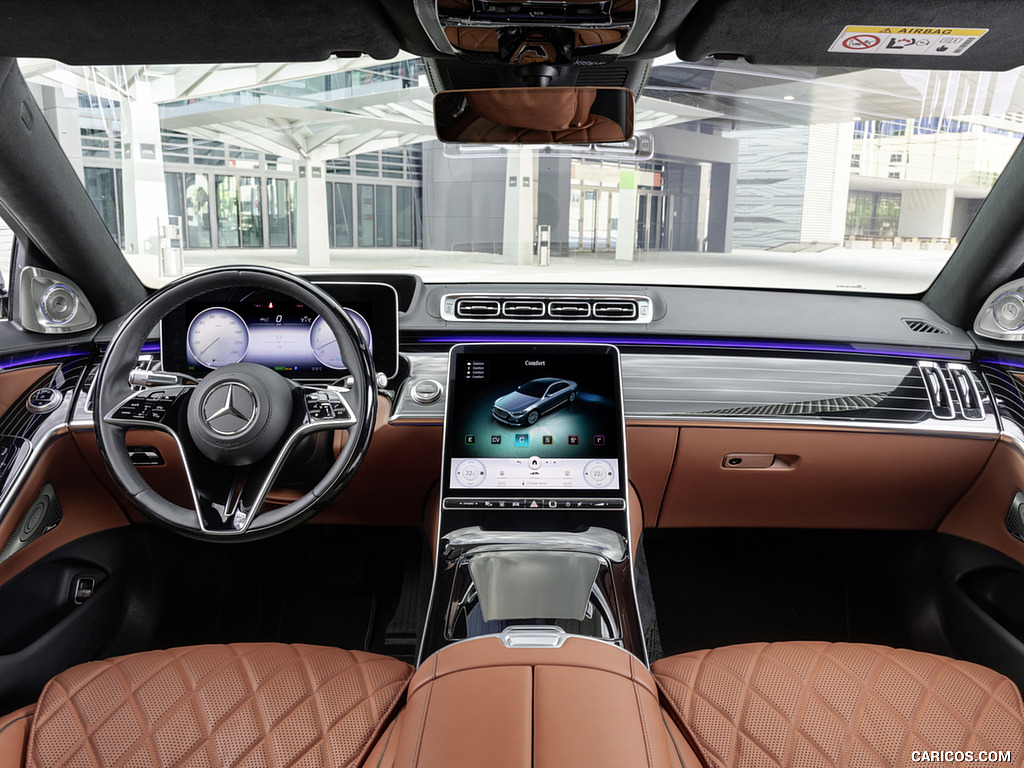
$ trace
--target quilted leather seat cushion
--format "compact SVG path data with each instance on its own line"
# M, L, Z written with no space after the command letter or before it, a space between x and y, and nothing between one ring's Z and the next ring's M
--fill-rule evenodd
M1010 751L1012 762L998 764L1020 766L1024 760L1024 709L1018 689L1009 679L982 666L929 654L872 645L814 642L784 642L740 645L670 657L656 662L651 669L678 723L688 732L709 768L865 768L956 764L956 752L973 752L977 763L980 751ZM921 751L952 751L954 760L921 760Z
M387 723L405 689L412 670L409 665L388 657L316 646L255 643L201 646L141 653L77 666L52 679L41 694L29 739L28 768L144 768L309 767L337 768L359 764Z

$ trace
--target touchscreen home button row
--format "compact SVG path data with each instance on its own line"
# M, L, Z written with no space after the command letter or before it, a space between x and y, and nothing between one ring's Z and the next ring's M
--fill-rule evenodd
M620 498L596 499L574 499L562 498L558 499L536 498L516 499L504 498L445 498L443 504L444 509L499 509L520 510L524 509L579 510L585 509L590 510L600 509L615 510L622 510L626 507L624 500Z

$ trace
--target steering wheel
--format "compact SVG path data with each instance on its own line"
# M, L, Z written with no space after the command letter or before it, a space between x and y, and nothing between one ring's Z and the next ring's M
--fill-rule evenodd
M172 283L142 302L127 318L108 346L94 383L93 416L97 444L113 479L143 513L158 523L195 538L223 540L254 539L277 533L308 518L345 487L366 455L377 415L376 379L369 348L351 317L324 291L285 272L261 267L221 267L199 272ZM128 378L152 329L167 313L204 294L224 288L254 288L283 292L319 314L336 337L352 386L298 384L263 366L242 362L220 366L196 384L187 382L133 389ZM183 456L194 508L181 507L160 495L143 479L128 456L124 432L130 428L156 429L171 434ZM337 458L311 491L282 507L261 508L294 445L315 432L344 429L349 435Z

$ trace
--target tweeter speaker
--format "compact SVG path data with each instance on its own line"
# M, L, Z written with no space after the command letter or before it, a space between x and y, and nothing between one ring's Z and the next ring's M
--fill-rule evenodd
M1010 291L1000 295L994 302L992 311L994 320L999 327L1007 331L1016 331L1024 327L1024 298L1017 292Z
M50 322L56 324L65 324L74 318L78 310L79 301L77 295L67 285L57 284L51 286L45 290L40 299L40 309L44 317Z
M62 511L55 490L51 484L46 483L36 498L20 520L16 529L0 553L0 563L5 560L23 547L37 539L57 526L62 518Z

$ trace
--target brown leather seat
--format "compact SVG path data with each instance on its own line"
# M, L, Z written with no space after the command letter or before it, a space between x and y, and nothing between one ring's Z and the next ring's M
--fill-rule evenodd
M984 667L931 654L872 645L816 642L782 642L739 645L675 656L658 661L651 667L669 710L709 768L825 768L975 764L1020 766L1024 761L1024 709L1017 687L1008 678ZM984 761L981 752L1010 752L1011 762Z
M333 768L359 765L387 724L405 690L412 670L409 665L389 657L317 646L255 643L199 646L141 653L80 665L53 678L44 689L28 725L27 709L0 720L0 765L36 768L143 766L150 768L265 766L271 768L318 766ZM28 751L24 762L14 760L21 750ZM28 741L17 741L18 731L27 732Z

